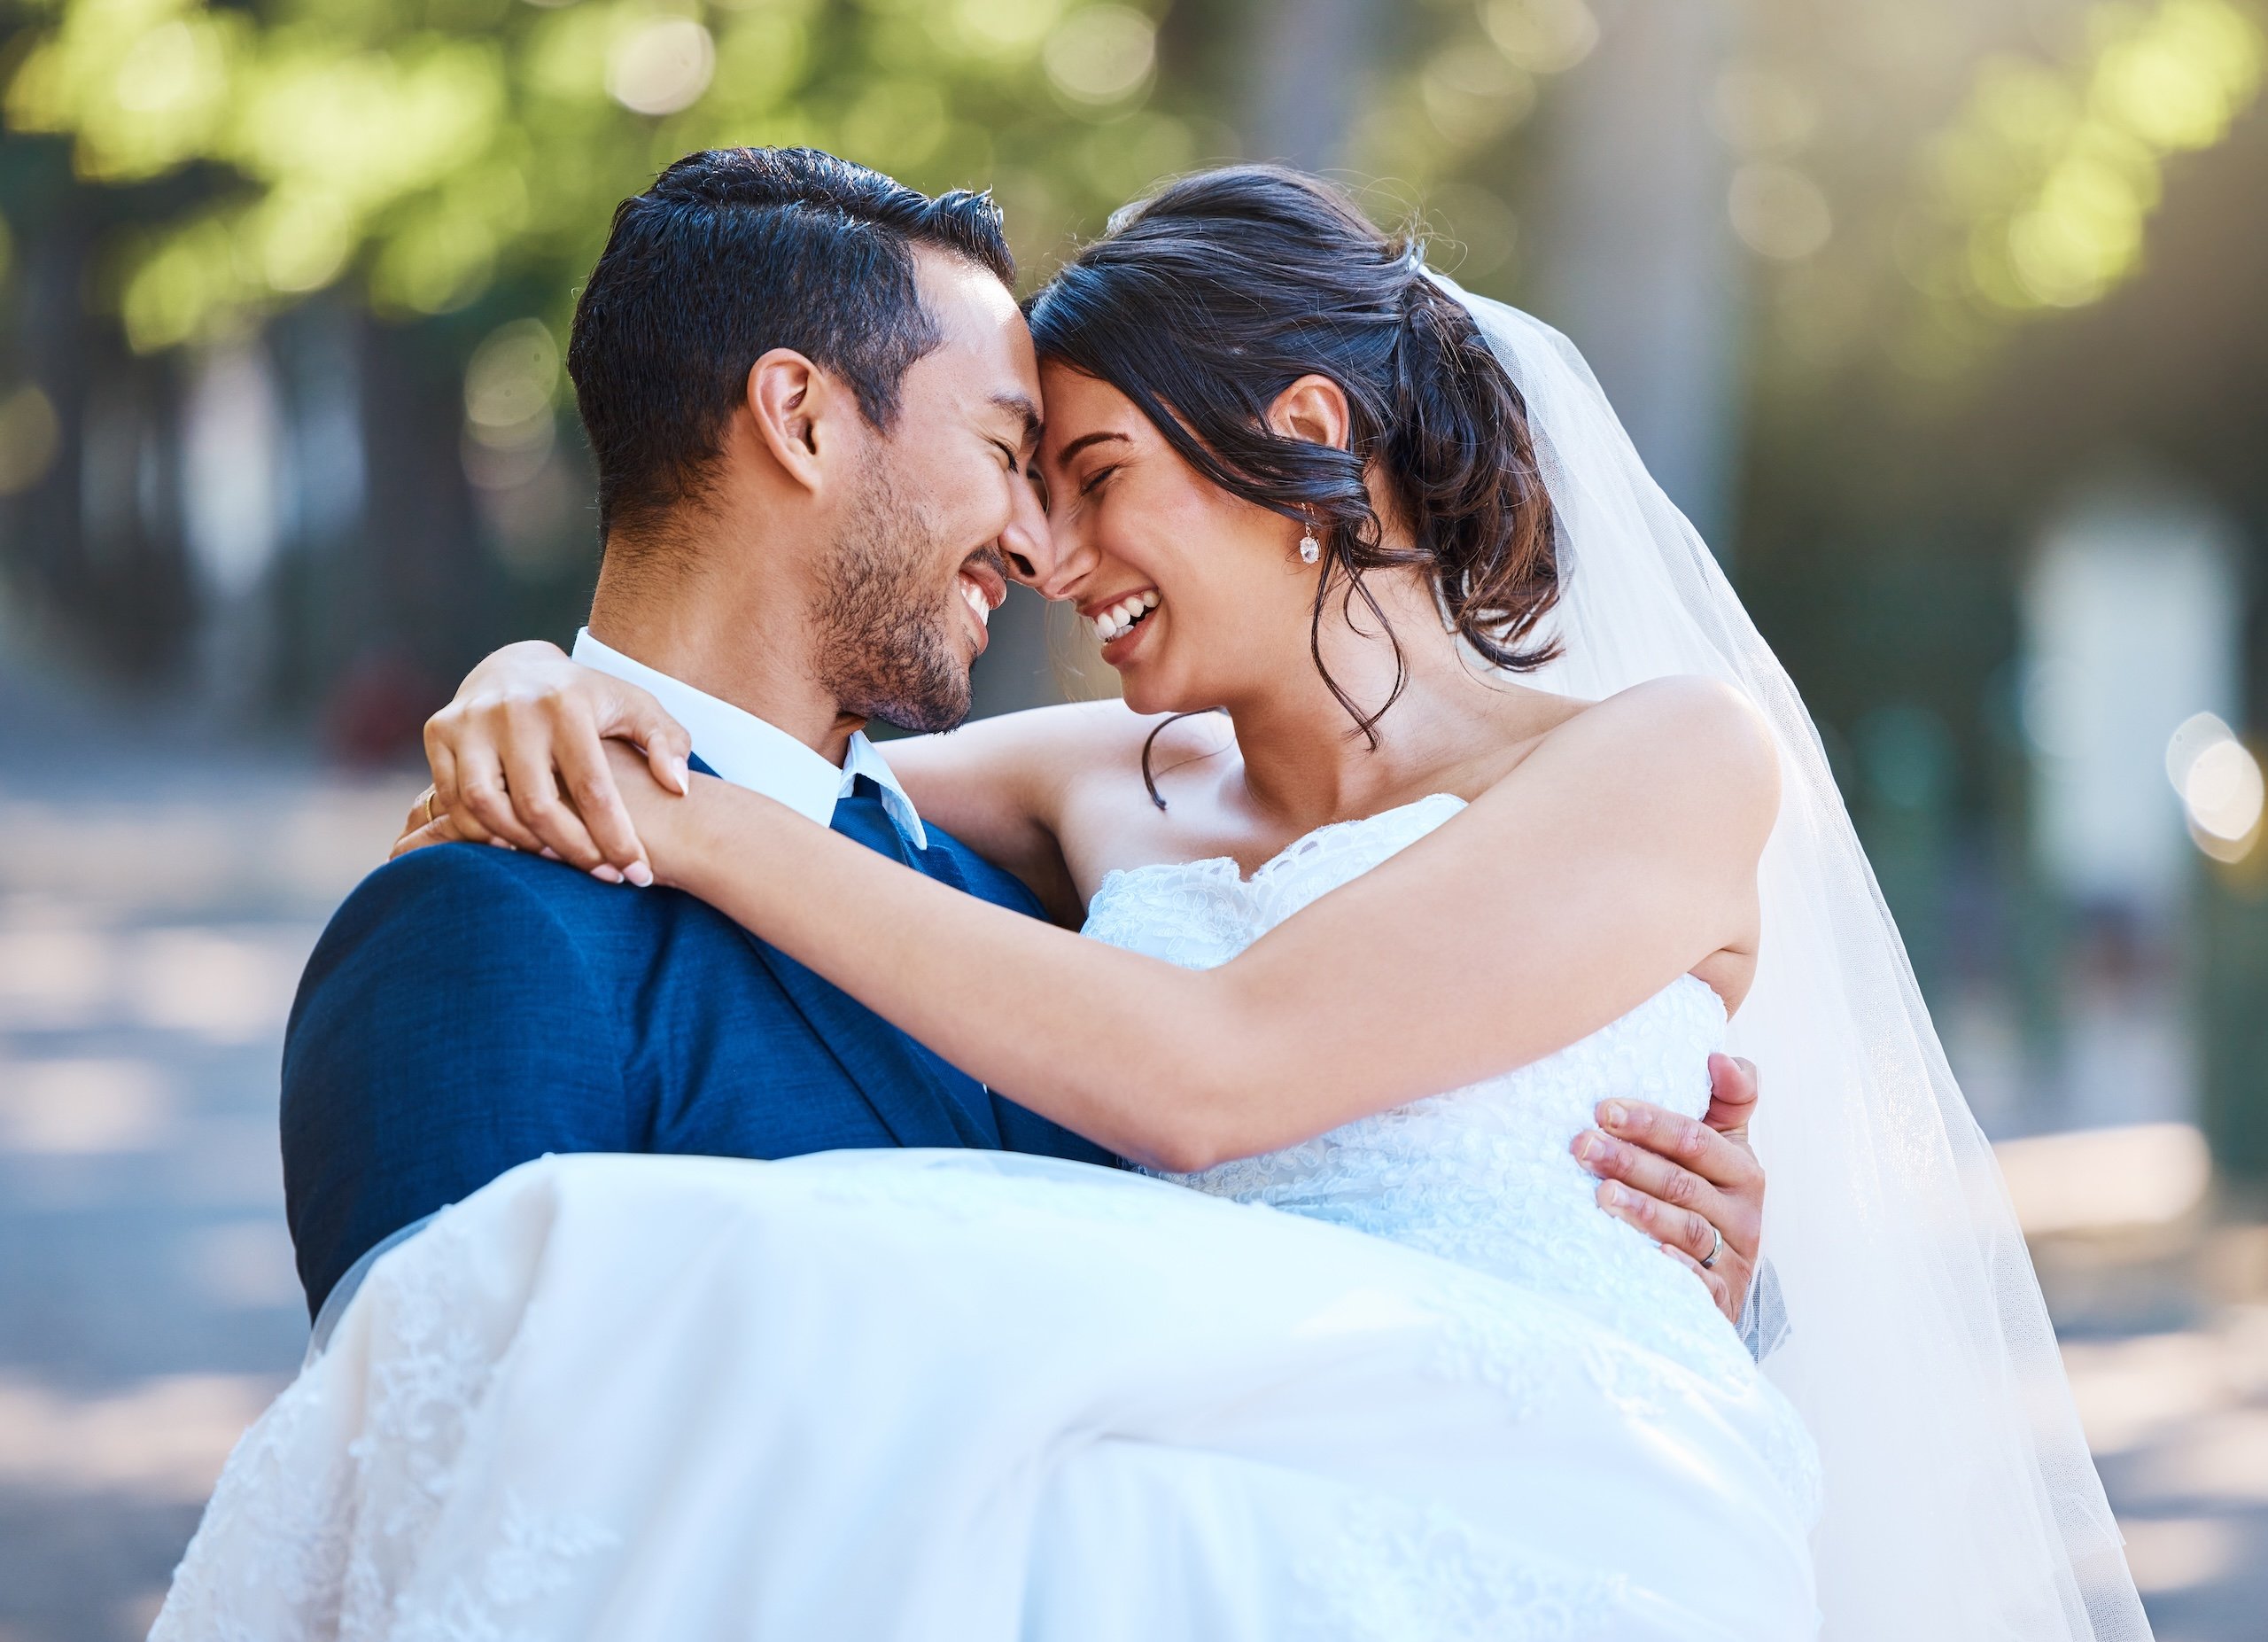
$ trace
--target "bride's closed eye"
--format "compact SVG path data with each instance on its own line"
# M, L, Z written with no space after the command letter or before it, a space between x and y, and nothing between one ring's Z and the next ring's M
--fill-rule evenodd
M1119 471L1119 464L1110 464L1099 469L1080 483L1079 494L1083 497L1091 496L1104 482Z

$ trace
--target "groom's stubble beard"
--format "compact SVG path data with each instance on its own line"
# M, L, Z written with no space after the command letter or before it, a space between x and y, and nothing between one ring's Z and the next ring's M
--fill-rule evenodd
M878 463L872 483L835 541L824 595L815 616L818 679L844 712L916 733L936 733L956 728L967 715L973 701L969 672L947 624L958 618L959 596L944 606L933 583L941 533L925 510L901 492L885 466Z

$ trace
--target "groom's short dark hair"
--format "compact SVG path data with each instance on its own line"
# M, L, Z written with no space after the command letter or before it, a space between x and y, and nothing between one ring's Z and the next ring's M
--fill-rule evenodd
M903 373L943 339L919 298L913 248L927 245L970 260L1012 284L1015 274L998 209L989 196L958 190L933 198L865 167L805 147L703 151L673 163L649 189L618 206L608 243L578 304L567 362L597 466L601 530L651 517L697 494L755 359L775 348L792 348L846 381L870 424L887 432L896 416Z

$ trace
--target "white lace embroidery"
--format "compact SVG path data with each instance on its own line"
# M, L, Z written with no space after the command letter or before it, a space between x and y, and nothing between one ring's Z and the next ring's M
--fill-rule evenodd
M151 1642L189 1642L192 1638L283 1634L322 1634L338 1629L352 1498L346 1484L346 1460L320 1438L326 1411L322 1392L304 1375L239 1439L204 1519L175 1573L172 1592L151 1634ZM323 1462L308 1466L307 1458L321 1455ZM264 1622L284 1615L282 1626Z
M1751 1384L1755 1366L1737 1335L1689 1273L1596 1203L1596 1184L1569 1150L1600 1101L1621 1095L1698 1117L1708 1104L1707 1054L1721 1046L1726 1014L1713 990L1686 976L1621 1018L1553 1055L1480 1084L1360 1119L1299 1146L1171 1179L1201 1192L1309 1216L1411 1246L1555 1300L1629 1342L1720 1384ZM1192 969L1223 964L1284 919L1414 843L1464 807L1446 793L1309 834L1245 880L1230 859L1144 867L1109 874L1097 889L1085 929L1089 935ZM1529 1366L1560 1355L1531 1337L1539 1318L1504 1319L1482 1296L1445 1306L1464 1371L1492 1378L1510 1395L1527 1394ZM1792 1412L1770 1420L1769 1458L1797 1499L1816 1496L1816 1457ZM1599 1389L1640 1400L1660 1395L1659 1374L1586 1350L1583 1359Z
M335 1355L302 1374L240 1441L177 1574L151 1642L281 1635L416 1642L514 1642L524 1633L507 1623L510 1614L564 1584L571 1563L620 1543L610 1528L571 1514L541 1513L508 1496L474 1581L453 1580L429 1603L401 1589L401 1576L416 1568L456 1485L464 1444L514 1338L496 1327L518 1316L480 1284L481 1251L446 1214L425 1233L416 1261L392 1263L361 1300L372 1338L361 1433L341 1452L329 1434L344 1362Z
M1447 1509L1376 1497L1348 1507L1329 1555L1307 1561L1300 1570L1308 1601L1293 1634L1332 1642L1561 1642L1612 1636L1611 1619L1625 1599L1625 1582L1619 1576L1558 1568L1514 1547L1489 1543Z

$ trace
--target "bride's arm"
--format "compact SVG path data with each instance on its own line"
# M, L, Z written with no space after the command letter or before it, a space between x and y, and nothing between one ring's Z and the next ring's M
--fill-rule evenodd
M483 658L461 683L452 701L426 721L423 738L432 784L414 805L391 854L443 841L502 842L526 852L544 852L612 881L645 876L644 853L602 749L609 738L641 750L656 782L682 790L690 737L647 691L581 666L548 641L526 641L505 646Z
M1290 1144L1365 1114L1528 1063L1600 1028L1714 953L1753 938L1755 865L1777 809L1777 767L1768 733L1744 701L1712 683L1665 680L1600 704L1555 733L1508 778L1424 839L1292 917L1220 969L1193 971L1059 930L947 888L753 794L704 780L683 800L639 781L627 794L664 878L706 899L1008 1097L1141 1163L1180 1171Z
M946 734L896 738L878 745L922 817L1027 883L1056 922L1075 929L1084 921L1085 904L1069 868L1058 831L1072 785L1101 768L1119 773L1149 723L1115 699L1042 707L974 720Z
M641 750L656 781L680 787L690 739L652 696L638 686L581 665L548 642L529 641L502 648L480 662L424 730L433 795L415 804L393 853L446 840L502 841L614 878L644 874L646 852L602 746L610 739ZM920 813L994 863L1022 878L1058 921L1076 924L1083 912L1054 835L1054 819L1064 786L1091 757L1111 743L1097 717L1132 720L1122 704L1111 701L1001 715L951 733L891 741L882 751Z

